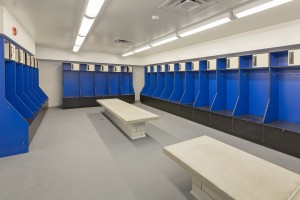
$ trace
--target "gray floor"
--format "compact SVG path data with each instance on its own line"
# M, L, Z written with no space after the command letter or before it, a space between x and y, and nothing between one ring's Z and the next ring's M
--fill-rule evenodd
M300 174L300 159L295 158L232 136L197 124L141 104L136 105L160 115L160 119L147 124L147 131L148 137L132 141L123 134L102 114L103 108L92 108L68 110L50 109L47 114L30 148L31 153L0 159L0 200L6 200L122 200L195 200L190 194L191 186L191 176L163 154L161 149L165 146L203 135L207 135L288 169Z

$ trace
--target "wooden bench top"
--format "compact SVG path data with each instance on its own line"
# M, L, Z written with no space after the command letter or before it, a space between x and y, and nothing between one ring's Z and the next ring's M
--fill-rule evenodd
M126 123L137 123L147 121L154 120L159 118L159 116L130 104L125 102L118 99L104 99L102 100L97 100L97 102L110 112L117 116L121 119Z
M184 168L194 177L202 181L206 181L226 194L236 200L300 200L300 175L292 172L242 151L207 136L203 136L198 138L190 140L177 144L169 146L164 148L164 153Z

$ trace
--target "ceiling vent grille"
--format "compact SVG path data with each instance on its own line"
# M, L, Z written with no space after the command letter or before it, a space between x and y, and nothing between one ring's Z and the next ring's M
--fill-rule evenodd
M133 42L127 40L121 39L117 39L113 41L115 44L124 45L129 45Z
M213 6L218 3L219 3L220 0L167 0L162 4L158 7L181 15L191 16L195 14L199 13Z

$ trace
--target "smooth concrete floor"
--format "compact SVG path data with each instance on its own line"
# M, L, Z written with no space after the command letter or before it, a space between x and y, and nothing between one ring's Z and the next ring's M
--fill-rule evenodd
M138 103L136 105L160 116L159 120L148 122L146 126L148 137L132 141L127 137L103 115L103 107L66 110L58 109L49 109L30 147L30 153L0 159L0 200L137 200L195 200L190 193L191 187L191 176L175 163L163 154L162 147L204 135L209 136L300 174L300 159L258 145L192 122Z

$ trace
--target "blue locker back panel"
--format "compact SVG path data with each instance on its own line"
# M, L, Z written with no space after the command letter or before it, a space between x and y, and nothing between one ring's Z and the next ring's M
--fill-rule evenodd
M278 98L279 120L297 123L300 123L300 94L299 90L300 86L300 70L299 68L297 69L284 69L277 71L279 72L278 76Z
M157 86L155 91L154 92L153 97L158 98L160 97L165 87L165 73L163 72L159 72L157 76Z
M194 82L194 100L195 100L199 92L200 86L200 81L199 72L194 72L194 78L193 76Z
M209 105L207 106L211 106L215 98L217 89L216 76L216 71L210 71L209 73L208 71L208 76L209 76L208 80L209 94Z
M144 86L141 92L142 95L146 95L148 88L149 90L150 82L150 73L147 73L146 70L148 68L145 68L145 73L144 71L145 75L145 79L144 82L145 80Z
M260 116L264 116L268 101L269 97L269 69L260 69L262 70L249 71L249 114L252 115Z
M146 93L147 96L152 96L157 86L157 73L151 72L150 77L150 85Z
M80 72L80 95L83 97L90 97L94 96L94 74L91 72Z
M174 89L174 73L170 72L167 72L165 75L165 87L160 98L164 100L168 100L170 97Z
M170 100L171 101L175 102L179 102L181 98L183 95L184 90L185 86L185 82L184 77L185 79L185 73L183 72L175 72L175 80L174 89L171 95Z
M119 95L119 73L109 73L109 89L110 95Z
M94 76L95 76L95 96L105 96L109 95L107 80L108 80L108 73L96 72Z
M73 71L64 71L63 76L63 82L64 90L63 88L64 93L64 97L79 97L80 93L80 85L79 76L79 72Z
M235 107L238 97L239 91L238 93L239 85L238 87L239 81L239 76L238 78L239 73L237 70L233 70L231 71L226 71L226 110L233 110Z

